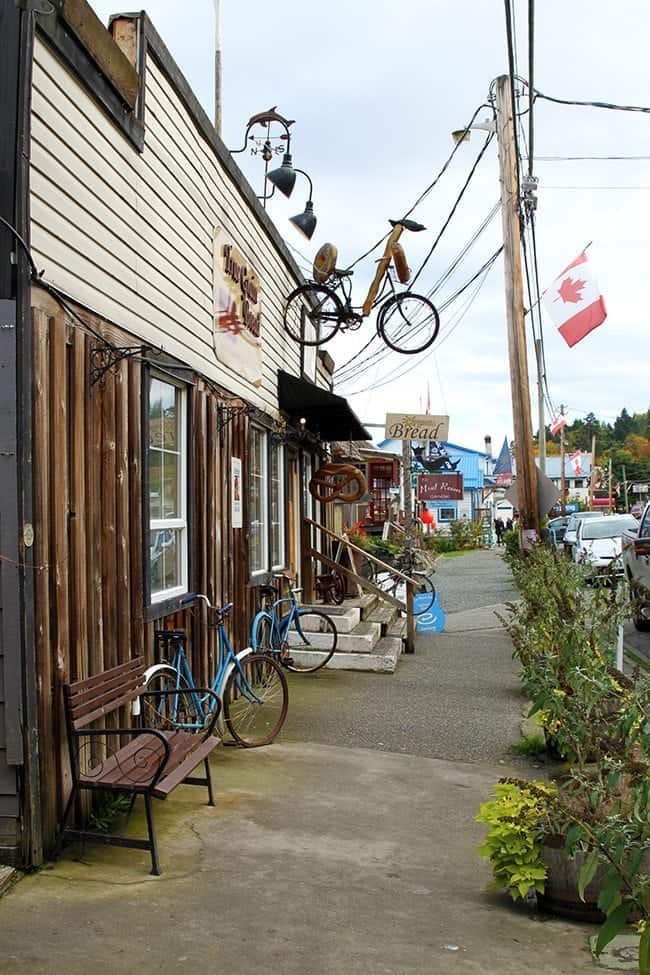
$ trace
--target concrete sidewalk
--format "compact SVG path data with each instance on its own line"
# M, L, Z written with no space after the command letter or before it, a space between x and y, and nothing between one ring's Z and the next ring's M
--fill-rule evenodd
M523 701L507 635L500 627L493 610L511 597L509 575L495 553L474 553L442 565L436 574L444 597L454 606L446 634L423 634L415 655L402 658L394 675L325 671L313 676L290 676L290 712L280 743L258 750L220 748L212 758L219 806L208 808L201 790L184 786L155 808L163 876L152 879L146 853L90 846L81 860L72 848L61 862L21 881L0 903L0 954L3 975L100 975L136 971L148 975L185 972L280 975L518 975L528 971L554 975L594 971L586 942L591 928L541 918L499 892L485 892L491 871L475 852L485 833L472 819L499 776L528 774L527 765L509 758L508 748L517 738ZM132 831L145 831L141 816Z
M0 904L0 947L4 975L105 975L135 971L150 975L195 971L233 975L403 975L407 973L482 973L520 975L527 969L553 975L593 970L586 946L587 930L556 921L541 923L523 907L515 909L503 895L483 891L490 872L474 852L484 831L472 821L478 805L505 769L323 745L279 744L252 751L223 749L213 761L219 787L218 808L197 804L198 790L185 786L157 808L163 877L149 878L147 857L138 852L92 847L81 862L70 858L23 881Z

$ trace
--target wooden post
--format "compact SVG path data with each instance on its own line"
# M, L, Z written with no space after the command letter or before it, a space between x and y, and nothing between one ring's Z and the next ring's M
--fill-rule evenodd
M612 503L612 461L611 456L609 460L608 471L608 513L611 514L613 506Z
M509 76L499 76L496 81L497 136L499 152L502 221L503 229L506 306L514 431L517 455L518 506L522 531L534 530L540 536L540 523L537 493L537 480L533 450L529 385L527 364L522 275L517 168L514 139L513 109Z
M564 468L565 461L564 450L564 426L560 431L560 512L562 515L566 515L566 472ZM561 405L560 412L565 408Z
M412 547L412 523L413 519L411 479L411 441L405 438L402 442L403 487L404 499L405 531L405 547L408 553ZM407 582L406 587L407 631L405 647L405 653L415 653L415 620L413 610L413 586Z
M596 456L596 434L592 435L591 456L591 464L589 490L589 510L593 510L595 472Z
M541 339L535 339L535 346L537 366L538 402L538 436L539 458L539 469L542 474L546 474L546 431L544 411L543 380L543 359L542 354Z
M629 510L628 494L626 474L626 470L625 466L622 466L622 482L624 502L625 512L627 513Z

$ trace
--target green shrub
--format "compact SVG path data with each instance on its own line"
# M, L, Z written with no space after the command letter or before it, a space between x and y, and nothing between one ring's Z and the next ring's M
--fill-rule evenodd
M518 531L513 530L504 532L503 536L504 552L504 558L508 563L512 567L523 560L521 549L519 535Z
M451 522L450 527L450 536L454 544L454 550L461 550L475 548L481 544L481 526L468 519L462 519Z
M475 821L487 824L489 828L485 842L478 850L480 855L491 861L494 879L489 888L506 888L514 900L525 897L531 888L543 893L546 870L542 855L545 817L547 813L546 800L555 794L555 788L539 782L517 784L504 782L495 786L495 797L481 805Z

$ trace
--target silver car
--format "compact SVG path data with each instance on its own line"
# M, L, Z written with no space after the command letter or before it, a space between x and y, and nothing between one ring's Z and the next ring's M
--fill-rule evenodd
M578 526L581 521L586 519L599 518L603 517L602 513L598 512L583 511L572 514L568 522L564 536L563 543L565 553L572 555L573 546L575 545Z
M622 538L624 531L637 528L637 524L633 516L612 514L591 519L583 519L578 523L576 540L573 550L573 557L576 562L581 562L599 571L607 570L616 575L623 575L623 566L620 558L622 547Z

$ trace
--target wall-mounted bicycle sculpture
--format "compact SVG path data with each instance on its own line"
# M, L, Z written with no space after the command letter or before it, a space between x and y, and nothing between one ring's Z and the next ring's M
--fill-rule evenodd
M291 338L304 346L321 346L340 331L357 329L372 310L377 309L376 327L379 337L394 351L405 354L414 354L424 351L433 343L438 333L440 323L437 309L427 297L395 289L394 275L402 285L410 279L410 271L404 250L398 241L404 230L419 231L426 229L420 224L406 218L390 222L393 228L363 305L357 309L351 303L351 270L336 269L337 249L333 244L324 244L317 253L313 267L313 280L296 288L287 298L284 311L284 326ZM387 289L391 292L386 298L385 293Z

